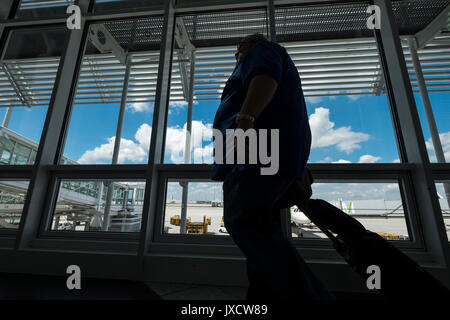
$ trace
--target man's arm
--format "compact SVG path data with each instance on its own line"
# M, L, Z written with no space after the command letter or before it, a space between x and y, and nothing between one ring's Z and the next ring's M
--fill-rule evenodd
M271 77L265 74L261 74L256 76L251 80L248 88L246 97L239 113L251 115L257 118L271 101L276 90L278 86L277 82ZM237 128L245 130L254 126L249 120L241 119L238 124Z

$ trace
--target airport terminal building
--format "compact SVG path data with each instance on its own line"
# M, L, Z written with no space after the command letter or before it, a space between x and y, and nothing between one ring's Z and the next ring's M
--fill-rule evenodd
M373 0L369 1L281 0L0 0L0 275L9 273L65 276L68 265L79 265L84 277L143 281L158 289L167 284L246 288L247 282L245 258L228 234L223 221L223 183L209 179L214 158L212 127L222 92L236 64L235 53L239 39L258 32L285 47L299 72L313 138L308 166L314 178L313 197L326 200L396 246L450 288L450 140L450 0ZM333 291L371 294L365 284L334 249L330 240L296 207L280 211L283 231L319 278ZM240 298L222 295L214 298ZM164 298L178 298L167 293Z

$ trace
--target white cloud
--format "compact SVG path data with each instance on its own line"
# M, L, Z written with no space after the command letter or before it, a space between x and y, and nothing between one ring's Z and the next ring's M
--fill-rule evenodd
M121 140L118 159L119 164L128 162L135 163L142 163L147 161L151 134L151 128L148 124L144 123L138 129L135 135L135 141L123 138ZM84 164L102 164L111 163L112 161L115 139L115 137L107 138L107 143L101 145L90 150L86 150L78 160L79 163Z
M345 96L350 100L353 101L355 101L361 98L361 95L356 95L350 90L342 90L344 91L339 91L339 93L346 94Z
M374 163L382 159L380 158L382 157L371 156L373 155L365 155L361 156L358 162L359 163Z
M374 163L380 160L382 158L370 155L364 155L360 157L358 163ZM332 162L333 163L352 163L351 161L343 159L340 159L340 160ZM331 160L331 158L330 157L326 157L322 162L330 162ZM327 160L329 161L326 161Z
M188 102L184 101L170 101L169 103L169 107L178 108L183 108L187 106L188 104Z
M152 127L145 122L139 127L134 136L135 141L122 138L121 140L118 163L123 163L127 162L136 163L140 163L145 162L148 158L148 152L150 145ZM191 136L191 155L194 163L213 163L212 123L205 124L200 121L192 121ZM183 128L176 126L167 128L165 153L169 155L170 159L173 163L184 163L184 153L187 127L185 123ZM88 164L102 164L111 163L113 154L115 137L107 138L107 142L90 150L86 150L78 160L79 163Z
M327 201L336 201L339 199L343 199L344 201L355 200L373 200L377 199L384 200L401 200L398 183L324 183L320 185L315 183L312 185L314 197L326 200ZM383 207L377 207L377 209L383 209ZM378 205L380 204L372 203L372 205Z
M392 163L400 163L400 159L398 158L394 160L393 159Z
M315 109L315 112L310 116L309 121L312 133L312 148L326 147L335 145L339 151L343 151L349 154L355 149L361 148L360 143L369 140L370 135L365 133L352 131L351 126L335 128L335 123L330 121L329 109L321 107Z
M153 112L154 107L154 103L146 102L140 102L138 103L131 103L127 104L127 109L129 109L132 113L143 112ZM170 101L169 104L169 115L173 109L182 109L188 105L189 104L185 101ZM194 102L195 105L198 102Z
M87 150L78 160L79 163L84 164L90 164L111 163L113 155L114 145L115 141L115 137L111 137L107 139L108 143L103 144L97 147L92 150ZM134 163L139 162L145 161L147 154L146 150L140 145L135 143L134 141L122 138L121 140L118 158L118 163L123 163L127 161L134 162Z
M447 133L440 133L439 135L441 142L446 162L450 162L450 132L445 132ZM430 161L432 161L436 162L437 160L434 150L432 140L431 138L426 141L426 146L429 151L430 159Z
M212 124L204 124L202 121L192 121L191 136L191 155L194 163L212 163ZM184 153L187 127L185 122L183 128L177 127L168 128L166 139L166 152L170 154L171 161L175 163L184 163ZM208 141L209 145L203 146L203 141Z
M185 128L173 127L168 127L166 135L166 142L165 153L170 155L170 160L175 163L184 163L184 154L186 134Z
M168 113L171 114L172 114L173 111L178 112L178 111L183 109L188 106L188 102L179 100L180 101L171 101L169 102L169 106ZM193 102L194 106L195 105L199 103L196 101Z
M360 99L361 96L359 95L348 95L347 98L348 98L352 101L356 101L356 100Z
M306 102L313 104L317 104L322 102L323 101L323 97L319 96L311 96L309 97L305 97Z
M332 158L327 156L328 157L326 157L322 160L320 160L316 163L328 163L332 162Z
M138 129L135 135L135 138L144 149L147 150L149 149L151 136L152 129L148 124L144 123Z
M350 163L352 162L347 160L341 159L340 160L332 162L333 163Z
M131 103L127 105L127 108L131 110L131 112L135 113L138 112L152 112L153 110L154 105L153 103L149 103L145 102L143 103Z

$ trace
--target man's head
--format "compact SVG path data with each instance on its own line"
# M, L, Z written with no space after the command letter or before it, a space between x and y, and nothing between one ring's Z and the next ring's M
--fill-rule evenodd
M255 33L257 34L252 34L245 37L240 40L237 46L237 51L235 54L236 60L239 61L242 59L253 46L262 41L266 41L268 40L263 34Z

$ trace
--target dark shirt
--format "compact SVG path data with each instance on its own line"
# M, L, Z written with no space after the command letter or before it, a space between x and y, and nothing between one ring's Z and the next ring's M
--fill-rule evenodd
M255 45L240 62L226 83L221 98L221 102L215 116L213 128L221 130L223 137L223 164L214 163L211 175L211 180L223 181L228 174L237 170L257 169L262 166L269 167L270 165L254 164L226 164L225 157L226 138L225 129L236 129L235 117L241 110L251 80L258 75L264 74L273 78L279 85L270 103L260 114L254 123L254 129L279 129L279 164L278 175L302 179L309 155L311 143L311 133L301 83L297 69L288 54L285 48L273 42L264 41ZM268 130L267 138L270 158L270 130Z

